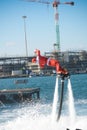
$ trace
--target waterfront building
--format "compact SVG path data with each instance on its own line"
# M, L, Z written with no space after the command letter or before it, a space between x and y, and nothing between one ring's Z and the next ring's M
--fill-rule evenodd
M34 57L32 56L30 57L0 57L0 77L9 76L19 76L19 73L17 72L20 72L20 76L29 76L30 73L33 73L37 75L40 74L46 74L48 75L53 74L55 73L55 69L54 67L50 67L46 65L44 69L41 69L39 65L37 63L33 63L31 62ZM66 51L64 52L55 53L53 52L45 52L45 56L48 57L54 58L58 60L59 60L60 63L62 67L66 68L71 73L87 73L87 51Z

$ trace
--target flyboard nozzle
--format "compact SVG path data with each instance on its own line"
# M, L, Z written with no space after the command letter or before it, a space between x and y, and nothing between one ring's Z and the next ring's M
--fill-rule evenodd
M70 78L70 74L69 73L65 74L61 74L63 73L59 74L58 73L58 77L62 79L60 80L69 79Z

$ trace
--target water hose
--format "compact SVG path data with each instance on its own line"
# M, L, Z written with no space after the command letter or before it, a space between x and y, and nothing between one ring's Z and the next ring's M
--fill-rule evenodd
M60 97L59 107L58 112L57 121L59 121L61 114L62 109L63 99L64 87L64 78L61 78L61 84Z
M57 121L59 121L61 114L63 102L64 89L64 80L65 78L69 78L69 74L67 75L63 75L59 76L61 77L61 83L60 96L59 106L57 118Z

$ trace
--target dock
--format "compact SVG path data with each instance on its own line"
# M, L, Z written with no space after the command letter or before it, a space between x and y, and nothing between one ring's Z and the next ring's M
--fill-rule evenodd
M11 89L5 90L7 89L0 90L0 104L10 103L14 103L19 102L20 103L26 101L30 101L40 99L40 88L24 88L20 89Z

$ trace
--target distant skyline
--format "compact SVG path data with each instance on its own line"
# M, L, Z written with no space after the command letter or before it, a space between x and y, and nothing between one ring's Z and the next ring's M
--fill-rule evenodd
M33 2L26 2L22 0L1 0L0 3L0 57L3 56L24 56L26 55L24 31L24 22L22 16L27 16L26 21L26 30L28 49L28 55L34 55L34 51L36 48L41 50L42 54L45 52L53 51L53 44L56 43L55 21L54 18L54 10L51 4L48 8L47 6L41 3ZM75 5L74 6L66 5L59 5L58 11L59 15L59 20L60 38L60 43L61 51L70 50L87 50L87 13L86 15L87 9L87 1L85 0L74 0ZM73 0L70 0L59 0L62 2L66 2L67 1L69 2ZM47 0L42 0L45 1Z

